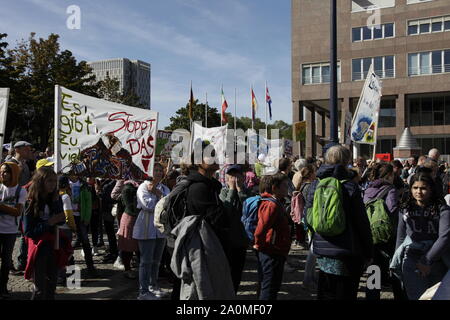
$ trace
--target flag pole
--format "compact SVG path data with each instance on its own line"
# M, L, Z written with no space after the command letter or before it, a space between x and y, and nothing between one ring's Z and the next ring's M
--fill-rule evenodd
M192 110L193 98L192 83L192 79L191 81L191 86L190 97L189 110L188 115L190 119L190 129L192 129Z
M252 123L252 132L254 129L254 117L255 119L253 104L253 88L251 85L251 107Z
M222 104L220 109L221 111L221 121L220 126L222 126L223 122L223 113ZM221 94L223 93L223 83L222 86ZM222 96L221 95L221 100L222 100ZM223 101L222 102L223 104Z
M237 90L235 87L235 97L234 114L234 140L235 152L237 151L237 147L236 134L236 120L237 122L236 117L237 95Z
M267 100L267 82L266 80L265 87L265 96L266 94L265 103L265 114L266 130L266 139L268 139L268 120L267 113L268 109L267 105L268 107Z
M207 122L207 115L208 99L208 95L206 91L206 98L205 113L205 125L206 129L208 127Z

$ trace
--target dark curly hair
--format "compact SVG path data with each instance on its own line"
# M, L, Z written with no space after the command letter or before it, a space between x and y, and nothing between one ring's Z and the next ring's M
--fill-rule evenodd
M416 201L412 194L412 188L415 182L424 182L430 187L431 191L431 197L429 205L432 207L432 215L440 212L440 207L445 204L443 199L439 196L439 192L437 192L437 187L435 182L429 173L419 173L414 175L411 179L408 190L402 200L400 206L401 209L412 210L416 203Z

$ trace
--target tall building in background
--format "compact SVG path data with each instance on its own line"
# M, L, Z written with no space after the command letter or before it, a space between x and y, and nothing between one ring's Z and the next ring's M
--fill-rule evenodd
M136 95L140 97L142 103L150 109L151 107L151 64L138 60L131 60L124 58L119 58L117 59L112 59L88 62L88 64L93 70L93 74L95 74L97 81L102 81L109 75L110 78L116 78L119 82L119 89L121 93L131 90L133 90Z
M378 135L377 153L392 153L406 127L408 126L425 154L433 147L438 148L442 154L450 155L450 0L338 0L338 110L340 128L343 128L346 113L355 111L369 67L373 62L375 71L382 78L383 88ZM319 137L329 138L329 133L330 31L330 1L304 0L292 0L292 83L293 121L307 120L307 139L302 155L322 155L322 148ZM361 145L360 155L371 156L370 145ZM367 27L375 22L379 27ZM345 132L340 130L341 138Z

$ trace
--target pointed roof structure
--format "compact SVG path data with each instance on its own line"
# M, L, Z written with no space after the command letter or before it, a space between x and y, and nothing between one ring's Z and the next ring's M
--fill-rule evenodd
M402 134L402 135L398 144L394 149L406 149L413 150L417 149L421 150L421 148L417 141L412 134L409 128L407 127Z

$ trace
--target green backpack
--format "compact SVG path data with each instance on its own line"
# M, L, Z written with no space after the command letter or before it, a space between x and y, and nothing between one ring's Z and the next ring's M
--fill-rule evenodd
M377 196L377 198L371 200L365 203L366 210L369 220L372 233L373 243L376 244L383 243L387 243L393 235L394 229L392 221L389 215L386 207L384 197L389 193L392 188L387 188Z
M343 199L342 195L343 189L342 185L346 180L341 181L332 177L328 177L320 180L315 190L312 210L308 210L308 218L307 216L308 223L314 231L323 236L328 236L328 237L340 235L345 231L346 225L346 219L343 207Z

